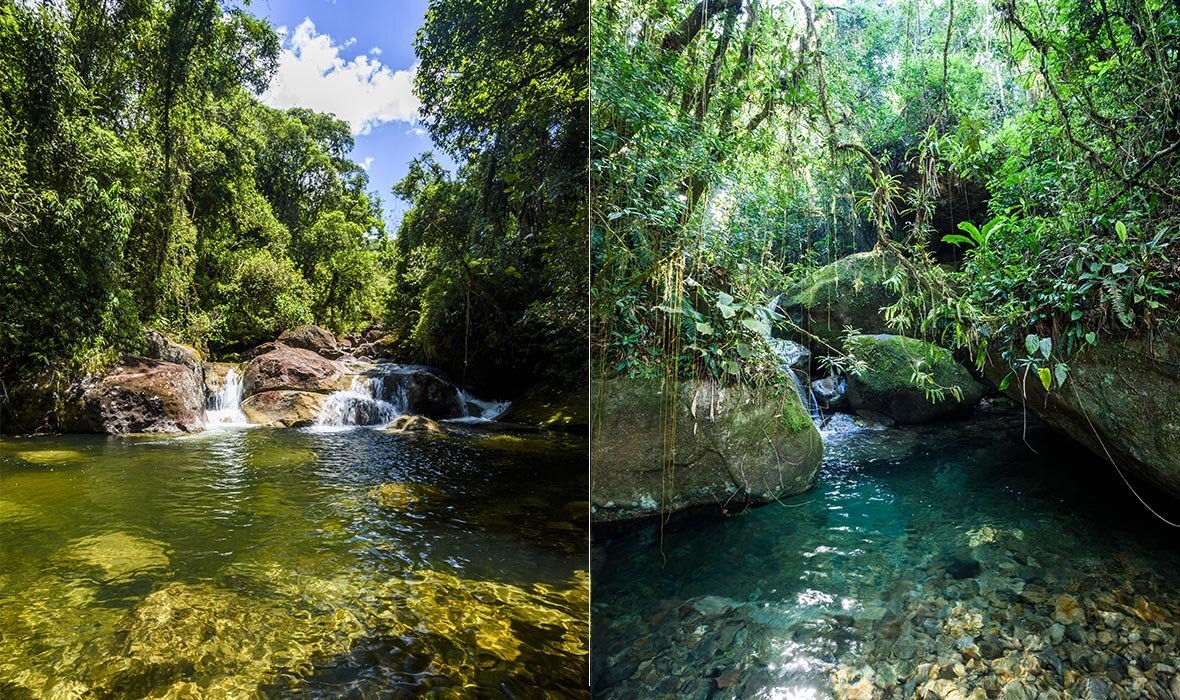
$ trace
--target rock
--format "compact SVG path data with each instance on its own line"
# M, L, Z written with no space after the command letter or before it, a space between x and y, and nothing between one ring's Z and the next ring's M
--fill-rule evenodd
M193 347L174 342L158 331L148 329L145 356L149 358L183 365L198 372L202 370L202 358L200 352Z
M383 375L386 394L392 396L401 393L405 398L406 411L436 419L460 418L467 415L466 404L458 387L446 380L431 368L420 366L396 366L395 370Z
M1055 609L1052 615L1054 621L1063 625L1084 622L1085 618L1085 612L1074 596L1066 594L1059 595L1055 602Z
M986 389L955 361L949 351L924 341L893 335L859 335L849 339L849 351L868 366L864 370L851 372L848 377L847 399L851 407L859 412L867 410L885 414L899 423L919 423L946 416L965 413L980 400ZM932 382L941 389L943 397L933 400L927 397L927 388L915 383L913 376L917 370L929 375Z
M1066 385L1046 391L1034 375L1024 382L1018 375L1008 385L1005 393L1047 423L1065 432L1105 460L1108 451L1120 469L1131 472L1180 498L1180 336L1160 334L1153 337L1135 338L1104 337L1069 360L1070 369ZM1007 362L990 357L985 372L989 380L999 384L1009 372Z
M71 391L72 398L60 424L64 432L128 433L191 432L203 429L205 404L204 386L197 372L185 365L129 355L108 374L101 378L88 378L77 384Z
M1106 679L1096 676L1089 676L1080 680L1078 684L1072 689L1073 695L1081 700L1108 700L1111 692L1111 685Z
M722 387L705 380L681 380L670 398L661 381L632 378L617 378L593 383L592 490L593 519L598 522L624 520L684 509L694 506L722 504L724 510L733 511L807 491L817 479L823 448L819 435L792 386L757 390L741 387ZM675 425L672 468L665 472L665 402L669 397Z
M845 398L847 384L847 380L843 377L835 375L830 376L816 380L811 383L812 390L819 408L836 412L843 409L848 405Z
M399 347L396 336L392 334L384 334L357 345L351 351L355 357L368 357L372 359L390 359L396 357Z
M307 349L289 347L279 344L269 351L253 358L249 363L244 374L244 392L247 397L260 392L280 390L308 392L328 392L343 388L344 368L337 362L329 360Z
M1035 700L1037 696L1035 689L1030 688L1017 680L1012 680L1003 686L999 696L1001 700Z
M798 370L806 374L810 371L811 351L806 347L791 340L780 338L772 338L768 341L780 360L780 368L783 372Z
M261 344L244 352L240 356L244 362L259 356L269 353L281 347L287 347L281 343L270 341Z
M870 334L885 333L889 331L880 309L898 302L898 294L889 288L885 281L893 274L897 264L894 255L881 249L849 256L816 270L806 278L783 293L779 306L793 322L821 340L809 340L810 350L823 356L832 352L831 348L842 349L845 327L851 327L862 333Z
M339 350L335 336L325 329L315 325L304 325L283 332L278 338L278 342L289 347L309 350L315 352L331 359L336 359L342 354Z
M445 433L445 428L435 421L420 415L405 414L398 417L387 425L385 429L390 431L403 432L422 432Z
M326 398L325 394L312 392L289 390L268 390L251 395L242 402L241 409L251 423L270 427L287 428L314 426Z
M241 366L235 363L217 362L207 362L203 364L203 379L206 395L210 395L220 391L224 384L225 377L231 369L241 373Z
M1052 644L1056 645L1061 643L1064 639L1066 630L1065 626L1059 623L1053 623L1049 629L1049 636Z
M981 573L981 565L979 561L971 558L956 558L947 566L947 572L955 579L962 579L973 578L977 576Z
M564 388L541 384L533 386L510 404L509 408L497 419L503 422L537 426L550 430L557 430L587 435L589 428L589 389L584 385L571 388Z

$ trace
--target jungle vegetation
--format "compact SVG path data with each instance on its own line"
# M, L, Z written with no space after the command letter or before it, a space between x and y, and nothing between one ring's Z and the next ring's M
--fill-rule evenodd
M123 352L141 351L148 326L217 355L231 354L301 323L317 323L339 333L381 322L396 335L403 361L430 361L460 373L472 358L488 358L481 367L508 369L504 382L585 359L586 6L575 2L432 2L416 45L422 64L415 83L424 105L424 125L457 166L452 174L425 155L390 195L410 200L400 231L388 231L363 168L349 158L353 140L346 122L304 109L275 110L258 102L275 67L281 44L272 26L229 0L69 0L41 3L0 0L0 379L6 386L35 373L66 377L107 367Z
M1029 365L1047 386L1066 382L1072 353L1116 336L1174 330L1180 303L1180 4L1171 0L899 0L895 2L795 0L594 0L593 9L591 268L592 272L592 339L598 374L706 375L728 381L757 379L773 362L764 338L785 321L771 303L777 293L814 268L860 250L885 249L899 260L890 280L902 299L886 313L899 332Z

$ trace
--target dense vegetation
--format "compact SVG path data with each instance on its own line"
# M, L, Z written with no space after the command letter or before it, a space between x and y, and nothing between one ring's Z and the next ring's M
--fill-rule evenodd
M769 304L778 292L808 270L853 252L879 247L895 252L899 263L891 282L903 293L889 314L898 330L1026 364L1057 385L1067 378L1070 353L1112 335L1152 332L1176 319L1180 267L1180 5L1169 1L981 0L815 3L808 0L717 0L688 4L653 0L600 0L594 4L592 272L593 342L604 373L667 371L754 379L770 359L763 340L781 319Z
M298 324L317 323L340 333L381 321L396 333L401 360L434 362L463 374L473 357L502 384L584 359L585 295L586 5L504 1L478 4L435 0L416 42L422 63L416 82L430 134L459 166L451 175L425 155L393 193L412 202L398 235L385 231L380 205L362 168L348 157L354 142L345 121L304 109L274 110L257 101L275 67L281 43L273 29L232 2L220 0L68 0L62 3L0 3L0 379L7 387L27 376L48 372L62 378L108 366L121 352L141 350L147 326L217 354L232 353Z

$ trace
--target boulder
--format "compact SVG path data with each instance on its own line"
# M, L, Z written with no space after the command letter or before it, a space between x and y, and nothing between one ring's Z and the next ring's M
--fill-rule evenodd
M1180 338L1173 335L1153 338L1101 339L1097 346L1088 347L1067 362L1070 368L1065 384L1046 391L1033 372L1024 381L1018 374L1008 385L1005 393L1047 423L1065 432L1105 460L1108 454L1120 469L1134 474L1180 499ZM1010 372L1007 363L993 358L985 368L986 377L998 384Z
M273 349L252 359L247 366L244 375L244 392L246 396L266 391L285 390L319 392L328 392L343 388L346 384L344 369L340 363L325 358L309 350L277 344Z
M769 342L780 361L780 369L785 372L797 370L805 374L809 374L812 352L806 347L791 340L779 338L771 338Z
M807 491L817 478L824 448L819 435L793 387L781 385L769 388L721 387L708 380L683 380L671 391L659 380L617 378L594 382L592 389L592 519L596 522L622 521L709 504L730 512ZM675 441L667 464L665 440L670 431L664 420L666 402L671 404Z
M157 330L147 330L147 347L145 357L183 365L198 372L202 372L202 358L200 352L189 346L173 342Z
M386 426L386 430L398 432L423 432L444 433L447 431L439 423L423 416L418 415L404 414L395 419Z
M391 334L387 334L379 337L374 340L361 343L352 348L351 353L358 358L365 357L372 359L387 359L394 358L397 354L397 344L396 337Z
M847 380L843 377L834 374L811 382L812 392L819 408L831 411L842 411L847 405L846 396Z
M274 341L268 341L248 350L244 351L240 355L243 361L247 361L259 356L269 353L284 345Z
M589 429L589 388L585 386L569 388L560 388L542 384L533 386L513 402L509 407L497 420L501 422L535 426L550 430L587 434Z
M459 418L467 415L466 404L459 389L430 368L421 366L398 366L396 370L384 376L386 396L403 395L405 403L405 410L410 413L422 415L435 419Z
M89 432L114 434L137 433L184 432L200 431L203 427L205 407L204 386L197 372L187 365L128 355L108 374L100 378L88 378L74 386L69 408L65 412L60 427L64 432Z
M950 351L924 341L893 335L856 335L850 339L848 349L858 361L866 364L863 369L851 371L848 376L846 397L849 405L854 411L881 414L900 424L917 423L967 412L980 400L985 392L984 386L975 380L968 371L955 361ZM928 388L913 381L915 372L926 373L942 392L941 398L930 396Z
M779 307L796 324L823 341L809 340L810 349L817 354L825 355L831 353L831 348L841 349L846 326L865 334L876 334L890 332L880 308L895 304L899 297L886 283L898 264L893 254L881 249L848 256L814 271L803 280L784 291L779 301ZM793 328L780 329L789 333L795 332Z
M251 423L271 427L286 428L307 427L315 424L327 395L313 392L290 390L268 390L251 395L242 402L241 409Z
M306 349L331 359L338 359L342 354L338 347L335 336L327 330L321 327L313 325L304 325L283 332L278 338L278 342L293 348Z

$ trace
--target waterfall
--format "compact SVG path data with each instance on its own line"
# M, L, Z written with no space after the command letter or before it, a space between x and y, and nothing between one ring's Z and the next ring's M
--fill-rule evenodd
M243 383L235 368L230 368L225 375L221 388L207 398L206 413L206 426L211 427L248 425L249 421L241 409L241 405L243 393Z
M476 398L464 390L460 390L460 395L468 415L462 418L449 419L453 422L462 422L475 423L492 422L506 411L511 403L507 401L485 401Z
M813 391L808 377L803 370L788 369L786 372L793 380L798 394L803 406L814 421L822 417L815 395Z
M332 393L325 402L317 419L316 428L328 429L358 426L384 426L405 412L407 402L405 388L399 383L394 386L391 391L383 377L362 377L358 376L353 378L349 389Z

